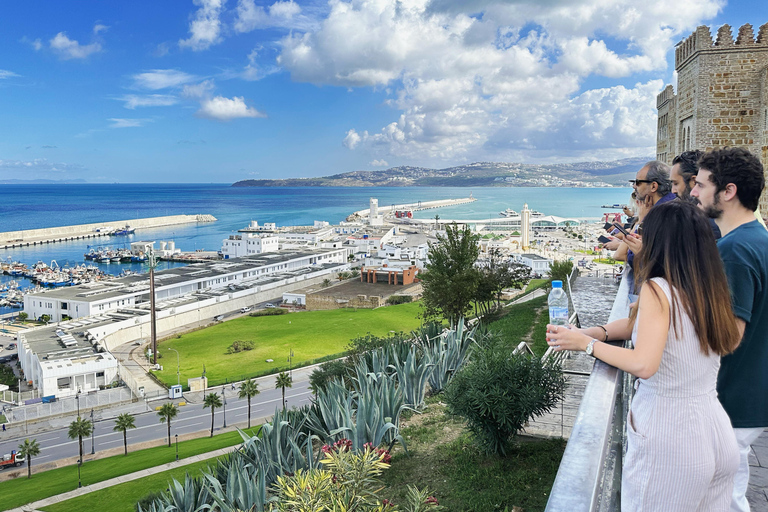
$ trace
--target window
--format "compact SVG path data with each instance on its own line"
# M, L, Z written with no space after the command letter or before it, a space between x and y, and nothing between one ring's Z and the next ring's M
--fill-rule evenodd
M104 377L104 372L102 371L103 372L98 372L96 373L96 377Z

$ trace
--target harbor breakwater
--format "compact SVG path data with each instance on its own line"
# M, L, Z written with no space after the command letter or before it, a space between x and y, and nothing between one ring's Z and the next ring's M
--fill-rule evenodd
M391 215L397 210L407 210L416 211L460 205L475 202L477 198L471 196L467 198L449 199L426 201L422 201L406 204L402 204L382 205L378 206L378 213L385 215ZM367 217L370 213L370 208L356 211L345 220L349 221L361 217Z
M103 236L109 236L111 231L129 226L134 229L151 228L196 223L213 222L217 220L214 216L207 214L199 214L195 215L177 215L105 222L16 231L0 232L0 248L7 249L73 240L95 238Z

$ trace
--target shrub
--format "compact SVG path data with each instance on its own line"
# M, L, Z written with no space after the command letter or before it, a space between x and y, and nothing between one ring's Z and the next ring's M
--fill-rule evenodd
M17 316L19 321L22 322L26 321L28 317L28 314L24 312L19 312Z
M253 350L255 345L253 341L249 340L243 341L237 339L234 343L229 346L227 350L227 354L240 353L238 352Z
M346 361L338 360L325 362L312 372L309 379L310 387L316 395L320 389L324 390L330 380L344 378L345 383L352 383L350 378L352 368L351 364Z
M378 348L386 347L392 345L408 340L409 336L402 332L390 333L385 337L381 337L368 333L364 336L357 337L351 340L347 348L351 356L360 355Z
M509 347L502 343L496 342L487 347L479 348L473 355L469 363L455 376L446 389L445 398L450 412L464 418L470 431L474 433L477 441L483 451L490 454L506 455L509 444L520 431L528 420L550 411L563 397L565 382L559 364L550 362L542 363L539 358L522 354L510 356Z
M554 261L551 265L549 271L550 278L550 282L556 280L567 281L573 269L573 261Z
M393 295L387 298L386 303L390 305L396 305L400 304L409 303L413 301L413 297L409 295Z
M266 309L253 312L248 315L252 317L273 316L286 314L289 312L282 308L273 308L269 309Z
M138 501L135 506L135 510L138 512L145 510L150 510L151 505L156 501L162 500L165 496L165 492L161 491L152 491L140 499Z

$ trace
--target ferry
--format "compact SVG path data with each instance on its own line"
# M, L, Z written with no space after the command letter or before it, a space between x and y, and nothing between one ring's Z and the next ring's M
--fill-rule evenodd
M627 207L627 205L619 204L607 205L609 204L607 204L601 205L601 208L608 209L622 209Z
M519 213L514 210L507 208L507 209L499 213L499 216L504 217L520 217Z

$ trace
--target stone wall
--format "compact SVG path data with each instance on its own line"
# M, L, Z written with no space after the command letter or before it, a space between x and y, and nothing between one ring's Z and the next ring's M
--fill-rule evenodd
M326 310L346 308L357 308L372 309L384 305L384 299L380 296L359 295L347 297L338 297L330 295L314 294L306 296L306 310Z
M670 100L668 87L656 98L660 124L657 139L657 156L666 152L666 160L669 164L674 156L688 149L708 150L728 146L744 147L760 158L768 171L768 147L766 124L768 97L766 90L766 70L768 66L768 22L760 27L756 38L751 24L743 24L734 40L731 27L727 25L720 26L714 41L708 28L702 25L675 49L676 70L678 74L677 94ZM764 192L760 207L763 217L768 216L768 203ZM665 134L661 128L664 123L669 127Z

